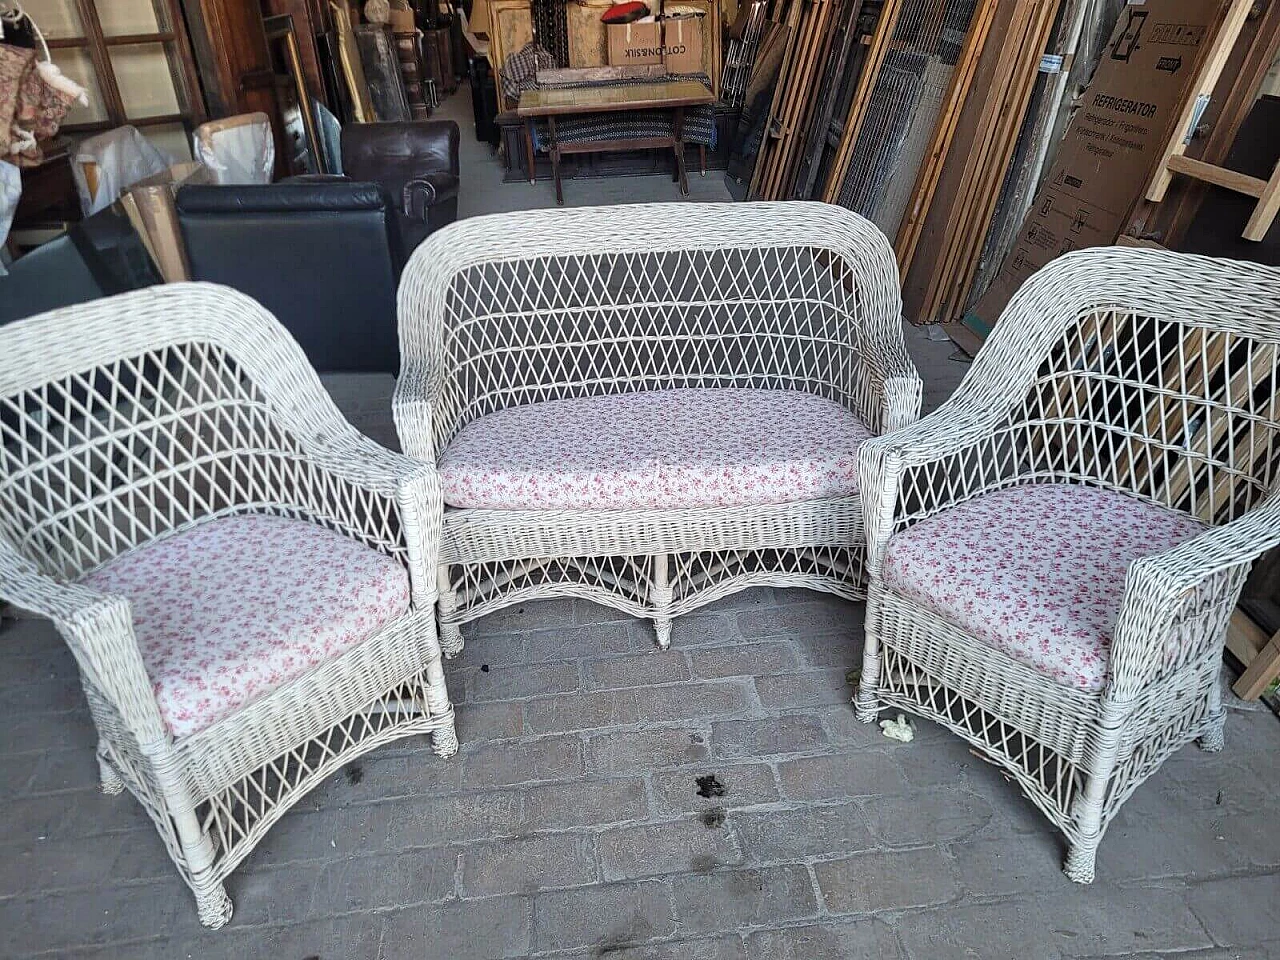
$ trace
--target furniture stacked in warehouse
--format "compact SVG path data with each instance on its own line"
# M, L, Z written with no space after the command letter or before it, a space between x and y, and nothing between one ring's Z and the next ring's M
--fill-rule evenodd
M722 72L722 6L719 0L697 0L667 4L665 17L661 3L652 3L655 21L609 24L601 19L615 6L606 0L555 6L549 13L527 0L494 0L474 8L468 26L474 35L480 28L478 15L488 15L487 33L478 38L487 45L487 61L495 76L500 110L496 116L507 182L554 178L548 126L541 122L535 150L530 158L528 127L518 111L523 90L599 86L605 98L609 87L645 82L636 76L610 75L611 70L665 69L667 81L700 80L712 91L707 123L686 124L685 165L723 170L738 110L718 99ZM575 155L561 166L561 178L650 174L670 169L669 161L649 150L590 150L588 142L628 140L621 128L631 125L648 131L643 139L666 139L653 133L660 119L614 113L608 116L619 135L607 135L593 119L574 132L571 124L559 122L561 143L575 143ZM536 28L560 23L564 24L564 49L550 50ZM652 49L642 46L641 37L656 36ZM628 46L628 26L637 33ZM558 43L558 26L551 38L553 47ZM700 130L702 139L691 136Z

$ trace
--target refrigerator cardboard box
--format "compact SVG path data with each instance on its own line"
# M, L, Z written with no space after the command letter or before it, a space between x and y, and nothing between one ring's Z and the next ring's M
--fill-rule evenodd
M647 22L639 21L628 24L607 24L607 43L609 65L616 66L663 64L670 73L704 72L703 56L702 17L688 16Z
M1171 134L1221 10L1219 0L1132 0L1122 11L1091 83L1084 94L1014 244L991 286L960 320L962 340L985 339L1012 296L1031 274L1058 256L1074 250L1113 244L1133 206L1142 194Z

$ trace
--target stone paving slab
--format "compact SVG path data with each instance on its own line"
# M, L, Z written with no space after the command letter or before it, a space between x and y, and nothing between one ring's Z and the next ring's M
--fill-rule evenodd
M1280 836L1270 757L1280 750L1280 722L1267 712L1232 708L1222 755L1186 748L1133 796L1102 845L1097 883L1075 886L1060 873L1061 841L1011 785L946 732L922 723L913 744L896 743L852 719L847 690L778 703L765 692L809 684L825 692L859 659L862 606L802 592L755 590L675 627L672 651L653 650L647 626L586 603L548 602L550 627L530 632L540 605L467 631L474 642L446 670L460 703L461 752L445 762L416 738L370 754L317 788L278 824L226 885L237 906L232 925L213 934L200 928L191 902L136 802L96 792L93 731L73 696L74 664L48 624L7 620L0 630L0 718L12 732L0 745L5 817L0 819L0 957L496 958L500 957L748 960L843 957L919 959L1121 957L1215 960L1280 956ZM701 789L708 775L723 789Z

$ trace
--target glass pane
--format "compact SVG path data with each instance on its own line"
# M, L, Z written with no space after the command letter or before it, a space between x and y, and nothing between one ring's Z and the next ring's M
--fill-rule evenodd
M190 137L181 123L142 127L142 131L149 140L159 149L170 157L176 162L184 162L192 160Z
M85 87L89 101L89 107L82 107L77 103L73 105L64 121L64 125L104 121L108 119L108 114L91 60L86 50L77 48L53 49L51 54L54 61L65 75Z
M181 112L174 85L164 44L154 43L110 48L110 57L126 116L133 119Z
M154 0L109 0L109 2L97 2L97 10L99 19L105 37L156 33L162 30L156 13Z
M47 39L79 38L84 36L84 31L79 15L75 0L25 0L23 5L25 10L36 22Z

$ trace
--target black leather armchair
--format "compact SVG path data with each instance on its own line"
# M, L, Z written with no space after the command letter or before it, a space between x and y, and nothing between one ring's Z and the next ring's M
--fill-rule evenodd
M249 294L273 313L300 343L312 364L320 371L397 373L399 365L395 297L402 258L399 231L389 199L378 183L336 179L263 185L184 186L177 192L176 207L193 279L220 282Z
M355 179L381 183L396 205L396 215L402 246L406 256L429 234L456 219L459 184L459 127L454 121L420 121L414 122L347 124L342 130L341 147L344 173Z

